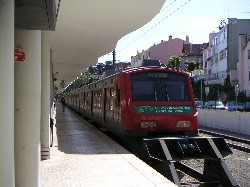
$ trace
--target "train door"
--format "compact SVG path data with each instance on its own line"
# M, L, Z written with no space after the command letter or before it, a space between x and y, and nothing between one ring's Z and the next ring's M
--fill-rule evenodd
M80 107L80 94L78 92L77 97L77 111L79 111Z
M114 88L110 88L109 93L109 116L111 124L109 125L113 126L112 129L114 126L114 118L115 104L114 106L115 102L115 99Z
M119 128L119 124L121 123L120 119L121 121L121 101L120 94L120 90L118 86L119 85L116 85L115 98L115 108L114 115L114 119L116 126L116 128Z
M93 91L91 91L91 115L93 118L93 101L94 103L93 98Z
M82 95L80 91L79 93L79 111L81 114L82 106Z
M103 104L104 102L103 107L103 113L104 125L106 122L106 114L107 100L107 88L104 88L104 98L103 96L104 99Z
M83 95L83 112L85 115L86 111L85 113L86 107L86 92L84 92Z

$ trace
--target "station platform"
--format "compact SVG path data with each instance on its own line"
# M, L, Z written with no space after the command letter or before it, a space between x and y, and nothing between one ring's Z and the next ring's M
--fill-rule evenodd
M40 180L41 187L122 187L164 187L174 187L175 185L159 173L122 147L82 118L66 107L64 112L62 112L61 103L56 103L56 124L54 127L54 140L53 147L51 147L51 159L41 161L40 168Z

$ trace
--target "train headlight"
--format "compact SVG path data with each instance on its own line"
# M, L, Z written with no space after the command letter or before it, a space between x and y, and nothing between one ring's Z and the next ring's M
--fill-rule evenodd
M189 121L177 121L176 127L179 128L187 128L191 127L191 122Z
M151 121L144 121L140 122L140 127L143 128L153 128L157 127L157 122Z

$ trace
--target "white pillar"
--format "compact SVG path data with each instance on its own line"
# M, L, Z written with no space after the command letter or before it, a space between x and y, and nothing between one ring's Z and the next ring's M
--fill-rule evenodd
M14 0L0 0L0 105L1 103L0 110L0 186L15 187L15 181L14 158Z
M51 74L50 67L50 31L42 31L42 67L42 75L41 73L42 79L41 86L42 90L41 97L41 145L41 158L42 160L51 158L50 157L50 78Z
M41 31L15 30L15 44L19 44L25 53L26 59L24 62L15 63L15 107L14 109L15 113L15 164L16 178L15 184L19 187L38 187L40 182L39 179L40 147L40 134L41 112Z

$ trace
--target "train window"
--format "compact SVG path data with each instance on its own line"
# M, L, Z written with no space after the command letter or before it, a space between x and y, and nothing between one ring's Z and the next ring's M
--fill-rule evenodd
M120 98L120 90L117 85L116 97L117 95L117 106L120 106L121 99Z
M150 101L154 101L155 99L155 94L154 92L155 88L154 81L133 81L132 84L132 90L133 100L136 101L143 100Z
M98 99L97 103L98 101L97 106L100 107L101 105L101 99L102 98L98 97Z
M81 103L84 103L84 94L81 94Z
M118 89L117 92L117 106L120 106L121 101L120 96L120 89Z
M99 107L101 107L101 91L100 90L96 93L98 93L97 96L98 97L97 100L98 98L97 105Z
M132 97L133 101L184 101L189 100L189 95L187 85L186 77L178 74L172 73L173 74L168 73L167 72L165 77L164 75L164 71L159 73L151 73L149 77L148 75L150 74L146 73L142 73L131 75Z
M113 95L113 88L110 88L110 99L109 97L110 101L110 110L113 110L113 105L114 103L113 98L114 100Z
M113 97L114 96L114 92L113 88L110 88L110 96Z
M86 93L84 91L83 98L84 105L86 105Z

